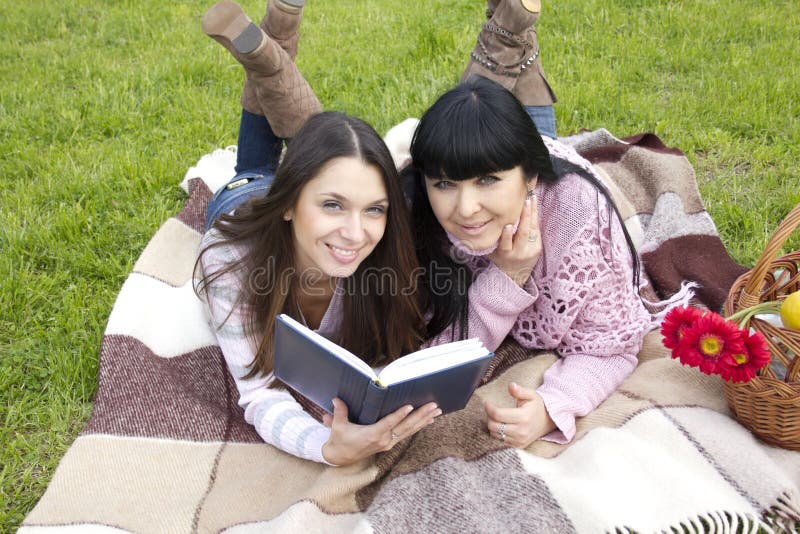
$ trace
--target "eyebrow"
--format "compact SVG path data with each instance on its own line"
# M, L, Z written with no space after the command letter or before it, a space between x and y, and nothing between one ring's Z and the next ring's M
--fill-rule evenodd
M317 195L320 196L328 196L340 201L345 202L349 201L349 199L341 194L333 192L324 192ZM388 198L382 198L369 203L371 204L389 203Z

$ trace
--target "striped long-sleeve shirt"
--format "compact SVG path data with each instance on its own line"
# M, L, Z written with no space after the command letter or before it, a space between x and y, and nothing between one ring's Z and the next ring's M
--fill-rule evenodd
M239 405L243 408L246 421L253 426L263 440L292 455L327 464L322 454L322 447L329 438L330 430L304 411L298 402L284 389L274 389L267 387L275 380L272 374L247 378L257 347L257 341L246 336L241 309L236 303L242 284L247 282L247 276L243 273L237 271L224 274L215 280L204 293L210 321L230 372L235 381L239 394ZM208 250L202 257L203 274L212 274L232 262L237 262L241 257L242 250L239 246L222 245ZM330 338L338 328L341 312L341 295L337 292L332 299L317 332ZM201 243L201 250L218 239L216 232L212 229L204 237Z

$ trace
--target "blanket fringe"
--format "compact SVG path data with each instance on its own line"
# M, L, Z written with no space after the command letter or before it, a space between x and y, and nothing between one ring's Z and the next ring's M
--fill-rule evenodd
M695 290L701 287L699 283L691 281L683 281L679 290L675 294L668 298L660 301L651 301L644 297L642 299L647 310L651 313L652 319L652 324L654 327L659 326L668 312L673 308L679 306L689 306L695 295Z
M775 528L777 532L800 532L800 496L797 492L791 491L784 491L778 498L776 504L772 506L767 514L765 514L765 522L769 525Z
M778 499L778 504L775 508L775 512L784 517L796 521L800 521L800 494L794 491L784 491Z
M793 529L788 529L783 523L779 524L771 521L767 522L755 516L742 513L733 513L721 511L712 511L698 516L686 518L678 523L662 530L663 533L676 534L705 534L709 533L722 534L738 534L742 533L751 534L774 534L778 532L798 532ZM639 531L630 527L617 527L606 532L616 534L634 534Z

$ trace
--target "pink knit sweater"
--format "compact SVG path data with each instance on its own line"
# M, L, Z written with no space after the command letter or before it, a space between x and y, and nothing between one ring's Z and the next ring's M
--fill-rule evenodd
M576 174L568 174L553 184L537 183L536 190L543 253L524 288L517 285L484 255L468 257L468 265L475 276L469 291L469 337L479 337L489 349L495 350L509 333L525 348L556 350L561 358L545 373L543 383L537 390L558 429L542 438L564 444L575 436L575 418L589 413L608 397L635 368L642 338L651 325L651 318L633 285L633 263L619 220L613 213L610 218L607 202L594 186ZM589 172L595 173L588 162L563 143L544 138L551 154L576 164ZM449 330L429 343L434 344L451 341ZM462 256L465 249L454 241Z

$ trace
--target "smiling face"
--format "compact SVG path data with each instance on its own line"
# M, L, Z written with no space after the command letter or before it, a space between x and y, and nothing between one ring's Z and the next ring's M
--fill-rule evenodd
M332 160L303 188L294 207L284 214L284 220L291 220L295 253L295 267L300 274L313 270L328 277L346 277L354 273L363 260L372 252L382 238L387 224L388 198L383 176L378 168L353 157L340 157Z
M525 181L521 167L517 166L512 169L461 181L448 180L444 178L426 178L425 182L427 194L434 214L445 230L456 237L472 250L483 250L491 247L498 241L505 225L516 223L519 219L528 189L535 186L535 180Z

